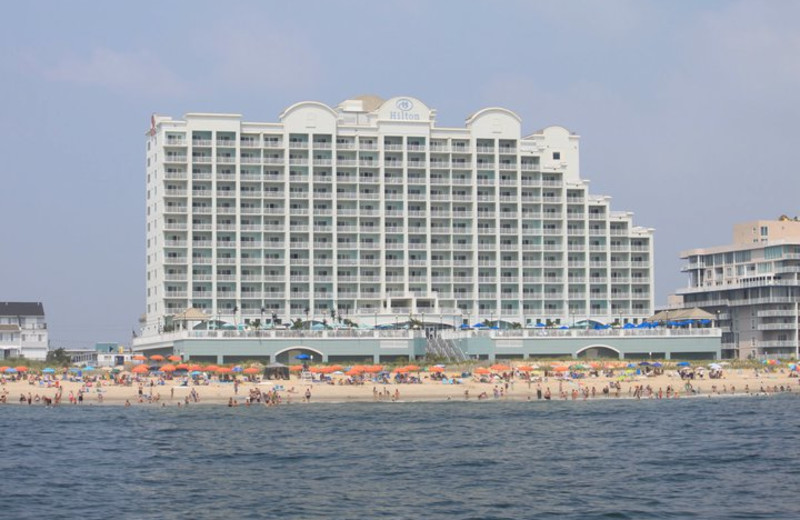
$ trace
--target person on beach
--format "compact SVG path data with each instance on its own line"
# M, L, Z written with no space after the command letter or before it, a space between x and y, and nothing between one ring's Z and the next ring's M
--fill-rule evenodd
M310 388L308 388L305 393L305 402L310 402L311 397L311 393Z

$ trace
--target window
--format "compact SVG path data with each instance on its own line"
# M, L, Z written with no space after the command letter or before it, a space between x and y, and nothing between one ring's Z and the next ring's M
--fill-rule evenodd
M553 160L559 160L561 159L560 152L553 152L552 156L553 158Z

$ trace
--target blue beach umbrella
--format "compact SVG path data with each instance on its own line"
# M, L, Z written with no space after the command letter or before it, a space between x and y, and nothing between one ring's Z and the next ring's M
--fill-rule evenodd
M308 354L306 354L302 353L304 354L299 354L295 356L295 359L302 360L307 360L311 359L310 355Z
M686 367L690 366L691 364L688 362L685 361L677 363L677 366Z
M238 373L243 371L243 368L240 366L236 366L231 370L234 372Z
M55 373L55 370L52 368L48 368L50 367L43 369L42 372L45 373L50 374Z
M14 374L12 373L17 373L17 370L11 367L10 367L5 370L5 373Z

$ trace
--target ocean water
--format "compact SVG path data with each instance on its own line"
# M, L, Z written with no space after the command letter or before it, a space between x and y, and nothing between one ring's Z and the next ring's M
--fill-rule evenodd
M275 408L199 406L184 408L67 406L51 409L14 405L0 407L0 518L73 519L359 518L492 519L548 518L575 519L719 518L723 519L800 518L800 394L774 396L631 401L375 403L289 405Z

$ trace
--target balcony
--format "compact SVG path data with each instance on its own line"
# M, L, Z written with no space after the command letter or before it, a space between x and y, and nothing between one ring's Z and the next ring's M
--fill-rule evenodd
M187 160L187 155L179 154L167 154L164 159L165 163L185 163Z

